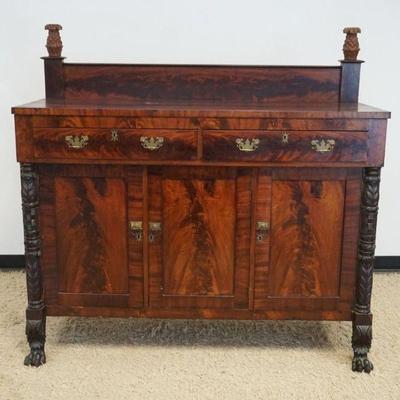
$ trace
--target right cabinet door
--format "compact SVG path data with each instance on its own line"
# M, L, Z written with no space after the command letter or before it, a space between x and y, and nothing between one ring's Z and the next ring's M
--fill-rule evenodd
M346 313L350 312L353 293L357 249L360 185L360 171L341 169L289 169L261 170L258 179L258 192L256 204L256 222L269 222L269 232L258 231L255 252L255 308L273 311L313 312L315 317L318 312L341 312Z

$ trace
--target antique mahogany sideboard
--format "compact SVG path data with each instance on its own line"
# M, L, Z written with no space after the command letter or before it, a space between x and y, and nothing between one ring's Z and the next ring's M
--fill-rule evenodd
M353 370L370 372L373 367L367 356L372 340L372 317L370 306L380 174L384 159L386 126L390 113L357 103L361 61L357 60L359 28L345 28L344 58L338 66L255 66L91 64L63 62L59 25L48 25L47 55L44 59L46 99L12 108L15 115L17 155L21 171L28 299L26 331L31 350L24 364L37 366L45 362L45 316L73 316L258 319L353 320Z

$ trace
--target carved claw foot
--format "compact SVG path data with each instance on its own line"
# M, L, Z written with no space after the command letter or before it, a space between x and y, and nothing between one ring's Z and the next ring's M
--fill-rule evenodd
M369 373L373 370L373 366L372 362L368 358L368 353L371 346L372 336L372 314L365 314L353 312L353 325L352 346L354 354L352 365L352 370L356 372L364 372Z
M368 356L366 352L354 352L354 355L352 363L352 370L356 372L363 372L370 373L373 369L374 368L372 363L368 358Z
M26 332L30 348L30 353L26 357L24 361L24 365L38 367L46 362L45 351L44 352L45 342L45 329L46 321L44 318L39 320L32 320L28 319L26 322Z
M30 353L25 357L24 364L27 366L31 366L38 367L46 362L46 359L44 349L40 347L32 347Z

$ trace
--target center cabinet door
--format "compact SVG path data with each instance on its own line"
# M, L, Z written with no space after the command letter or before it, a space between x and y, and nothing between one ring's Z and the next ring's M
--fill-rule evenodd
M248 309L249 305L249 287L252 173L250 169L173 167L159 169L155 167L149 168L148 181L148 211L149 303L149 307L208 308Z

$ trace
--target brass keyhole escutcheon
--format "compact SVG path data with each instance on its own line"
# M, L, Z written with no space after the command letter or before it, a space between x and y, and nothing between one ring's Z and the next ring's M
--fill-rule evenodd
M130 233L134 236L135 240L139 241L139 242L143 240L143 225L142 221L129 221L129 229ZM161 223L159 222L149 222L149 229L148 236L149 242L153 242L161 231Z
M289 142L289 134L287 132L283 132L281 138L282 145L283 144L288 144Z
M256 227L256 236L257 242L263 241L268 233L269 231L270 225L269 227L269 222L263 221L258 221Z
M112 129L111 132L111 141L114 142L118 142L119 140L119 134L117 129Z
M142 241L143 235L143 228L142 221L129 221L129 230L133 235L137 241Z
M161 223L159 222L150 222L149 225L149 242L153 242L161 231Z

